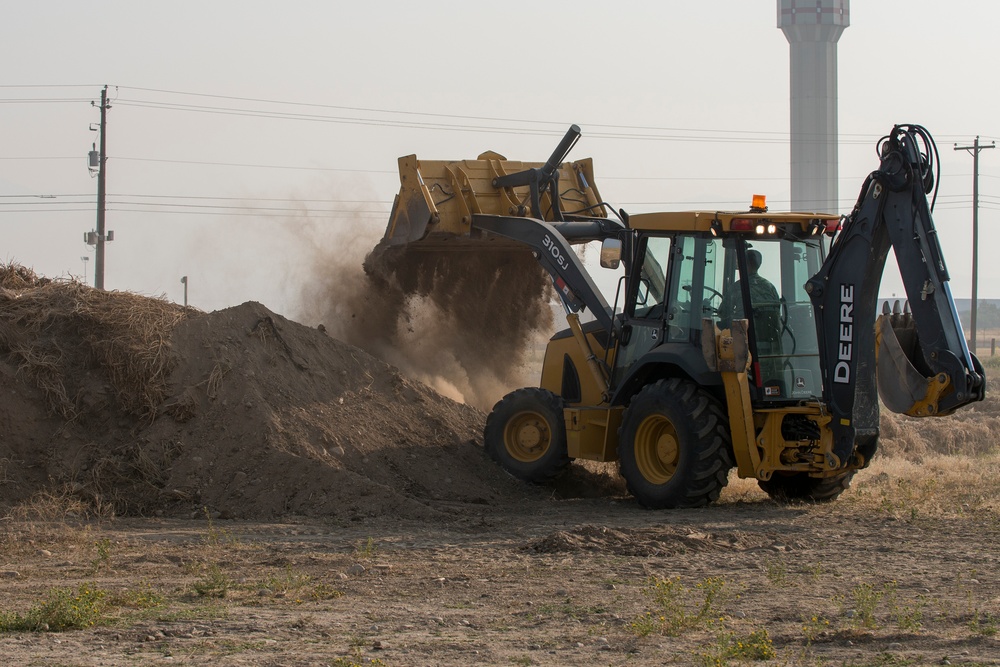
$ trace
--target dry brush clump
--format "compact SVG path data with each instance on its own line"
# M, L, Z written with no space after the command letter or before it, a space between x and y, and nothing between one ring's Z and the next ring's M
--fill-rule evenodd
M0 516L0 557L7 559L19 554L34 553L40 548L55 545L81 547L90 544L92 540L90 522L113 518L110 506L97 507L87 503L63 489L39 491L27 500L4 510Z
M145 420L152 420L166 392L171 363L169 340L171 330L191 311L162 299L123 292L98 290L71 280L51 280L37 277L32 270L16 265L0 265L0 354L6 355L20 377L33 383L43 391L52 411L69 420L79 415L87 382L94 371L103 374L122 410Z
M989 375L985 400L970 405L944 417L915 418L894 414L883 408L880 423L880 451L882 455L919 462L925 457L937 455L955 455L978 456L996 452L1000 443L1000 378L991 379Z
M857 477L851 491L843 496L841 500L869 511L885 513L898 518L976 516L1000 516L1000 501L994 491L1000 483L1000 454L995 453L975 456L934 454L925 457L919 462L898 456L876 458L870 467Z
M0 289L6 289L15 290L22 289L52 282L48 279L37 276L32 269L13 263L0 264Z

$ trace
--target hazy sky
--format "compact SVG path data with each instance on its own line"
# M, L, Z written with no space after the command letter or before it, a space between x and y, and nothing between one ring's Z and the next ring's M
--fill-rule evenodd
M95 225L96 182L86 169L101 86L109 84L113 107L108 113L108 227L116 234L107 251L106 287L182 299L181 276L189 275L191 304L209 310L253 299L287 315L302 312L298 289L326 265L354 257L381 235L397 184L396 159L411 152L428 159L472 158L488 148L520 160L545 160L569 123L578 123L585 132L572 157L593 156L602 196L632 212L697 208L743 208L755 192L765 193L773 210L788 206L788 44L776 24L776 0L669 2L388 2L212 0L160 2L4 1L0 38L0 119L4 131L0 160L0 261L17 261L49 276L84 273L93 281L93 251L82 239ZM970 295L973 158L952 145L1000 138L1000 90L995 81L1000 3L968 0L852 0L850 25L839 42L840 213L850 210L865 175L877 166L874 143L896 123L923 123L939 142L943 174L936 218L957 298ZM1000 149L981 153L981 236L980 297L1000 298L1000 266L992 251L1000 245ZM883 283L883 295L901 291L894 267Z

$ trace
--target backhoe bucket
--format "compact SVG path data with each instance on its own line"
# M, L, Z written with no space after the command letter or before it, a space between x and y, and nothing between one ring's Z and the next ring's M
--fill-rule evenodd
M497 153L486 152L474 160L446 161L418 160L414 154L399 158L400 190L395 199L383 241L388 246L408 246L422 250L475 249L525 249L524 245L476 228L473 224L473 215L537 217L550 221L569 220L576 214L592 218L607 216L594 181L592 160L588 158L577 161L550 164L509 161ZM537 193L538 215L532 210L532 189L530 185L497 186L498 179L535 170L543 172L547 167L557 172L558 200L554 205L552 187Z
M915 324L907 303L902 310L896 300L892 312L888 312L888 302L884 306L883 314L876 319L876 337L877 381L879 396L886 407L893 412L918 417L936 415L938 400L951 383L946 373L933 374L919 369L926 368Z

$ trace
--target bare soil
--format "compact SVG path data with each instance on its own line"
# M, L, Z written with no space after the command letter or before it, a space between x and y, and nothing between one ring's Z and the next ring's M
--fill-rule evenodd
M319 329L296 324L255 303L207 314L134 295L106 296L76 284L57 285L9 268L0 275L0 622L0 652L9 664L79 665L176 664L261 665L672 664L867 665L1000 664L999 462L1000 404L995 386L987 401L953 417L925 422L885 417L883 453L839 501L826 505L777 505L749 482L733 479L717 505L699 510L649 513L626 496L612 466L576 465L552 487L529 487L506 476L484 455L480 436L485 413L441 396L393 367ZM56 620L89 601L99 599L73 628L56 633Z
M950 513L947 517L879 511L848 500L824 506L778 506L757 495L698 510L663 513L643 511L625 498L568 499L529 494L522 501L488 505L439 501L428 503L447 518L404 520L387 515L358 522L286 517L277 523L167 519L130 519L62 525L22 521L6 527L20 538L4 546L3 608L25 612L59 587L89 586L113 592L155 591L163 601L150 608L121 607L107 613L99 626L64 632L0 633L0 651L11 664L118 665L167 663L237 665L412 665L749 664L757 661L727 658L726 642L745 642L764 629L776 656L759 664L856 665L1000 664L1000 583L997 572L1000 524L995 513ZM697 616L711 581L721 582L720 596L709 605L709 615L673 632L658 617ZM654 597L655 583L677 579L677 606L661 606ZM862 489L877 484L861 477Z

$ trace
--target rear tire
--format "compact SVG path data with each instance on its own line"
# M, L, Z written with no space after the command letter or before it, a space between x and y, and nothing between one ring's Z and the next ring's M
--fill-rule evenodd
M518 479L538 484L549 482L563 472L571 462L567 452L567 443L562 399L553 393L539 388L525 388L510 393L495 405L486 422L484 433L485 448L490 457L499 463L504 470Z
M834 500L849 488L856 471L852 470L837 476L822 478L809 477L806 473L776 474L769 480L759 480L757 485L774 500L778 502L829 502Z
M626 482L628 489L640 504L651 509L666 509L700 507L716 501L728 481L728 473L733 465L728 421L721 405L709 394L691 382L674 378L658 381L646 387L633 397L624 415L619 437L620 471Z

